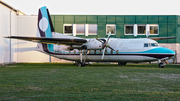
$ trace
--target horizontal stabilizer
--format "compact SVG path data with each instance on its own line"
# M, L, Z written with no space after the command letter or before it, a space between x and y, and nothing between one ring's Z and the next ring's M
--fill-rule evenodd
M22 40L30 41L38 43L51 44L56 44L61 45L59 44L72 45L80 45L87 42L87 40L86 39L82 39L78 38L80 39L70 38L56 38L42 37L30 37L16 36L5 36L4 38L21 39Z
M155 38L149 38L154 40L158 40L171 39L176 39L178 37L159 37Z

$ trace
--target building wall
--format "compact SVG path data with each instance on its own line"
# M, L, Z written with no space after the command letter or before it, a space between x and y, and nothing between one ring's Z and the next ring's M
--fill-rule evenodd
M13 11L5 6L1 4L0 5L0 64L2 64L12 62L16 62L17 54L15 52L15 48L18 46L15 44L13 44L17 41L15 40L11 40L10 42L10 39L4 39L3 36L17 35L16 34L16 12Z
M49 56L45 54L41 53L37 51L35 51L35 46L36 48L37 43L29 42L30 41L17 40L17 47L16 51L17 55L17 62L28 62L32 63L39 62L49 62ZM37 16L18 16L17 19L17 35L19 36L23 36L36 37L37 27Z
M124 35L124 25L127 24L159 24L159 35L152 35L149 37L165 37L176 36L178 32L177 29L178 29L177 22L179 21L178 18L180 19L178 16L174 15L160 15L162 16L154 15L136 15L138 16L128 15L51 15L51 16L55 29L56 32L63 33L63 28L64 24L97 24L98 26L98 34L96 35L91 35L87 36L83 35L79 35L78 37L87 38L97 38L95 37L102 38L107 37L106 32L106 24L116 24L116 35L112 35L111 37L118 38L144 38L147 36L143 35L137 35L137 37L135 37L132 35ZM170 39L168 40L163 40L157 41L160 43L180 43L180 41L177 39Z
M176 39L160 40L158 41L162 47L165 47L173 50L176 51L177 55L177 62L180 62L180 44L179 46L180 40L180 16L172 15L159 15L161 16L155 15L51 15L51 17L53 24L55 28L55 31L60 33L64 33L63 28L65 23L66 24L97 24L98 26L98 31L97 35L87 35L89 36L81 35L77 35L77 37L88 38L103 38L107 37L106 32L106 24L116 24L116 35L111 35L111 38L146 38L146 35L136 35L138 36L130 35L125 35L124 32L125 28L125 24L158 24L159 26L159 35L150 35L150 37L170 37L175 36L178 38Z

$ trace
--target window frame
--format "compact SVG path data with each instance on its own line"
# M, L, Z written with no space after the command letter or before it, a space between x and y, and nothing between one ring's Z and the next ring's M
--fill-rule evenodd
M109 32L107 32L108 30L107 26L115 26L115 33L113 34L112 33L111 31L111 35L115 35L116 35L116 24L106 24L106 36L107 34L108 36Z
M159 24L148 24L148 27L149 35L159 35ZM157 26L158 28L158 33L156 34L151 34L150 31L150 26ZM147 31L147 33L148 33L148 32Z
M63 33L67 35L73 35L73 24L64 24L63 27ZM65 33L65 26L72 26L72 33Z
M142 35L146 35L146 37L148 33L150 35L148 36L153 35L159 35L159 24L125 24L124 27L124 35L135 35L133 36ZM153 26L157 26L158 28L158 33L156 34L150 34L150 27ZM138 31L138 26L145 26L145 34L139 34ZM126 26L132 26L133 28L133 33L129 34L126 33Z
M137 35L146 35L147 31L147 27L146 26L148 25L144 24L137 24ZM145 28L145 33L143 34L139 34L138 31L138 26L144 26Z
M134 35L134 24L125 24L124 27L124 35ZM126 31L126 26L133 26L133 33L131 34L127 34Z
M78 35L82 35L87 36L85 35L86 33L86 24L76 24L76 30L75 28L76 37ZM80 25L84 25L84 33L77 34L77 26Z
M147 47L149 47L149 43L145 43L144 43L144 47L146 48ZM145 44L148 45L146 46L145 45Z
M88 24L86 26L88 27L85 28L85 32L87 29L87 36L92 35L97 35L98 33L98 25L96 24ZM96 34L92 33L90 35L89 30L89 25L96 25Z

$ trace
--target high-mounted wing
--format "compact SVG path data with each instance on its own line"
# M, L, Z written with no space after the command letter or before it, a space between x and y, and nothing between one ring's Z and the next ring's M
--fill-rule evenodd
M55 38L41 37L30 37L16 36L5 36L4 38L21 39L22 40L30 41L38 43L51 44L56 44L61 45L59 44L72 45L80 45L87 42L87 40L85 39L80 39L82 38L77 39L73 38Z
M155 40L159 40L170 39L174 39L178 37L158 37L156 38L149 38Z

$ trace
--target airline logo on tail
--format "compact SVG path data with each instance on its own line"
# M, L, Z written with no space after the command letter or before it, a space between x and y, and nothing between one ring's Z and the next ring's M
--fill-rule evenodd
M42 6L39 10L38 17L38 25L37 23L38 29L37 34L41 36L39 37L47 37L51 38L52 36L52 32L54 32L54 30L51 19L49 13L48 9L47 9L45 5L43 8ZM47 44L48 50L52 52L54 51L53 47L55 46L52 44Z

